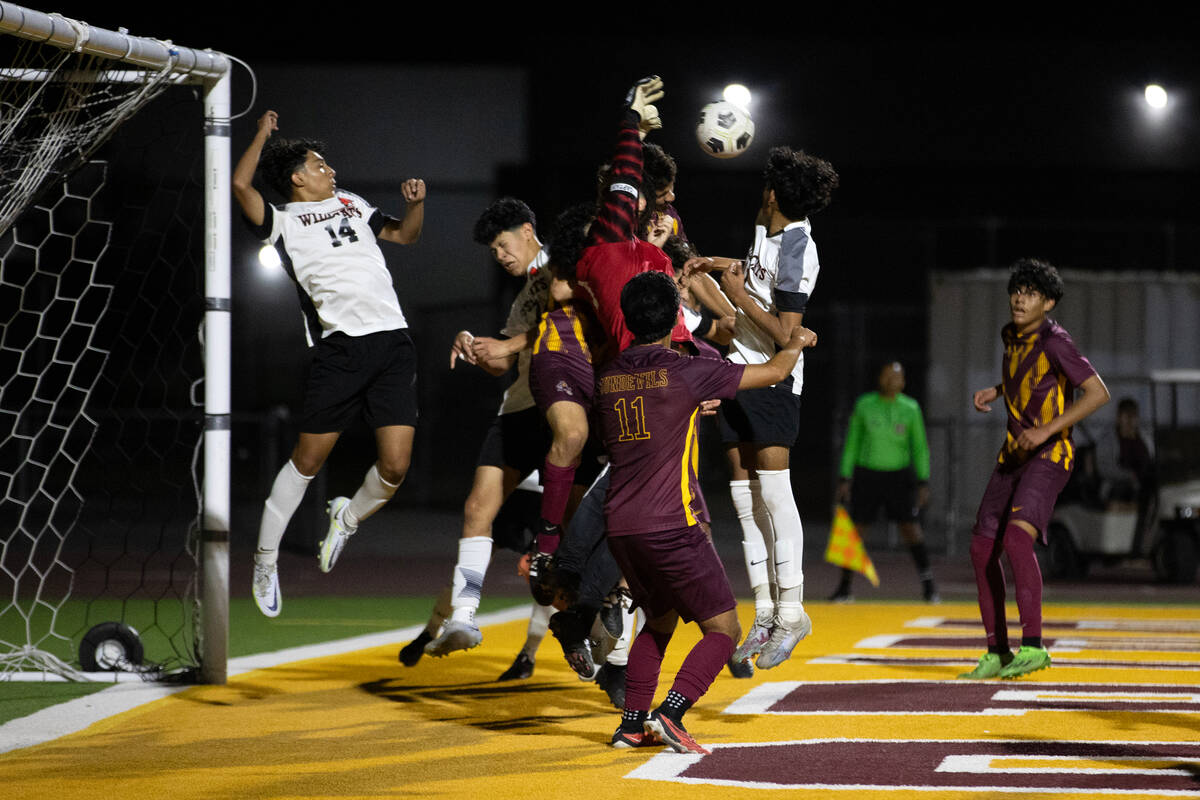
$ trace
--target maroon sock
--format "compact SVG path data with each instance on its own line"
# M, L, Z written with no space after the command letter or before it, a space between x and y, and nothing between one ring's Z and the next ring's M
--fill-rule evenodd
M542 473L543 492L541 506L541 514L542 518L553 525L561 525L572 488L575 472L575 466L562 467L551 464L548 459L544 463Z
M677 674L672 690L677 692L693 703L703 696L734 652L736 645L726 634L718 632L708 632L690 651Z
M1022 639L1040 638L1042 630L1042 600L1043 580L1034 550L1033 538L1028 532L1010 523L1005 529L1003 543L1013 572L1016 600L1022 626Z
M1001 653L1008 650L1008 636L1005 612L1005 581L1000 562L1001 545L996 539L977 534L972 537L970 555L976 578L978 602L989 649L999 647Z
M671 638L671 634L658 632L647 626L637 635L629 651L626 673L626 690L624 710L648 711L652 704L666 647Z

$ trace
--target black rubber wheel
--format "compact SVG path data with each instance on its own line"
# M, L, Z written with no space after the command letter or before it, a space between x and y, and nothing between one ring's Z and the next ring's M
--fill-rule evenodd
M92 627L84 636L79 646L79 660L83 671L128 671L142 664L144 656L143 646L136 630L126 624L118 622L105 622Z
M1153 558L1156 574L1164 581L1172 584L1183 585L1194 583L1200 561L1200 547L1198 547L1196 534L1186 525L1170 527L1165 531Z
M1060 524L1052 523L1048 531L1048 540L1043 570L1047 577L1054 579L1076 579L1086 574L1086 567L1083 563L1067 529Z

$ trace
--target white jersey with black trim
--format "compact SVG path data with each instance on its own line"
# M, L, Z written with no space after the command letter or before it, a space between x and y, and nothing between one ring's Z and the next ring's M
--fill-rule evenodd
M512 304L502 334L508 337L516 336L537 328L548 303L550 278L545 266L548 260L547 250L542 248L531 263L527 272L526 282ZM503 415L522 411L534 406L535 402L529 384L529 372L532 348L524 348L517 356L517 378L506 390L498 414Z
M760 307L773 313L780 311L804 312L807 301L815 286L819 268L816 246L810 236L811 226L808 219L791 223L774 235L768 236L766 226L756 226L754 243L747 258L745 268L745 287L749 295ZM766 363L779 349L771 335L755 323L740 308L737 313L736 332L729 349L729 361L745 364ZM802 352L793 370L793 394L802 392L804 356Z
M387 220L381 212L354 193L338 190L333 197L321 201L288 203L280 207L266 206L263 225L256 229L279 253L285 269L298 287L310 346L319 338L338 332L356 336L408 327L376 237Z

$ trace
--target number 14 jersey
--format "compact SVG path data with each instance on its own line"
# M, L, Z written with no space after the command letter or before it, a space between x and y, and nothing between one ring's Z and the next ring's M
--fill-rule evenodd
M387 220L382 212L355 194L339 190L333 197L321 201L288 203L280 207L266 205L263 225L254 231L279 252L283 267L296 284L306 323L306 331L310 346L316 339L338 332L358 336L407 327L377 236Z

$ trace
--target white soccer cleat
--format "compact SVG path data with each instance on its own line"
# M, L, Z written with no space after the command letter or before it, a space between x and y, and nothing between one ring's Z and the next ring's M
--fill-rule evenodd
M276 563L262 564L255 562L253 581L253 594L255 602L259 609L265 616L273 618L278 616L281 610L281 597Z
M736 649L732 657L731 662L743 663L748 661L760 653L769 641L774 625L773 617L769 616L757 617L750 630L746 635L742 643Z
M346 497L335 497L328 503L328 509L330 520L328 531L325 539L321 542L319 554L319 564L321 571L327 573L331 571L345 546L348 539L357 530L348 527L344 520L345 512L351 500Z
M482 640L482 634L480 630L473 622L467 623L448 619L439 635L425 646L424 651L427 655L441 657L458 650L467 650L478 646Z
M755 662L756 666L761 669L769 669L779 665L788 659L797 644L811 633L812 627L811 620L804 611L799 622L792 625L787 625L777 618L770 637Z

